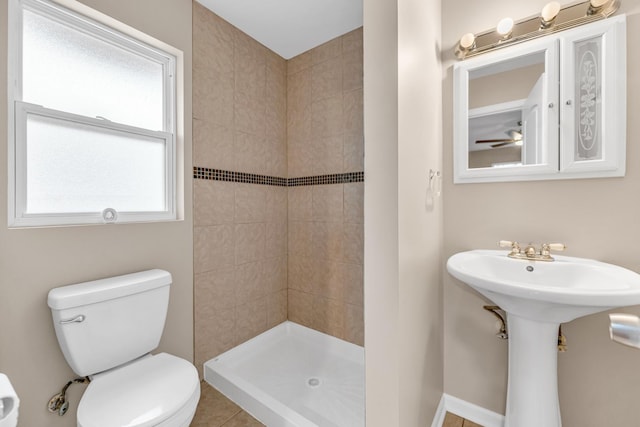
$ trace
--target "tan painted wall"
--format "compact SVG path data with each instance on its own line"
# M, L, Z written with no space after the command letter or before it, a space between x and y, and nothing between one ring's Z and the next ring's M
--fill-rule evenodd
M193 356L192 277L191 148L191 120L185 122L184 150L185 154L185 220L171 223L26 229L7 230L7 173L0 173L0 372L7 373L21 398L20 426L76 426L75 412L83 386L73 386L69 394L71 407L67 416L61 417L46 412L46 403L67 381L75 376L66 363L59 349L46 300L48 289L66 284L152 268L164 268L173 274L173 283L168 317L162 341L159 349L192 360ZM184 0L145 0L135 1L85 0L86 4L183 51L185 66L185 117L191 117L191 2ZM1 0L0 5L0 131L6 148L7 122L6 98L7 42L7 0ZM0 152L0 164L7 165L7 151L5 147Z
M495 163L518 162L522 161L522 156L521 147L517 146L512 146L510 147L505 147L486 150L470 151L469 154L469 168L478 168L491 167L491 165Z
M440 259L441 249L441 200L437 200L433 210L425 210L425 195L429 168L439 170L441 166L440 102L441 74L439 59L439 1L423 2L413 0L364 0L365 183L365 324L367 427L419 426L430 425L442 390L442 328Z
M398 178L399 276L400 377L400 426L430 426L442 392L443 383L442 364L442 295L440 262L442 251L442 199L436 196L432 206L427 207L426 195L430 170L442 171L441 96L442 88L440 54L440 0L398 0L398 7L399 128L398 147Z
M627 175L623 178L511 183L452 185L452 49L462 33L490 28L503 16L523 17L538 13L547 1L516 2L505 0L478 2L471 0L442 1L444 67L443 106L444 162L444 259L457 252L477 248L494 248L499 239L516 239L520 241L559 241L568 245L567 255L587 257L617 264L640 272L640 259L636 250L640 236L640 198L640 169L636 160L640 155L639 137L633 126L635 118L639 113L640 63L633 41L640 38L640 1L623 1L621 11L627 13L628 67ZM640 416L637 394L640 386L640 352L610 342L608 338L608 318L605 312L573 321L563 326L569 347L568 352L559 355L559 385L563 425L590 427L636 425ZM465 285L452 278L444 271L445 344L445 392L503 414L506 393L507 343L495 338L494 319L482 310L485 300ZM640 315L639 306L618 310Z

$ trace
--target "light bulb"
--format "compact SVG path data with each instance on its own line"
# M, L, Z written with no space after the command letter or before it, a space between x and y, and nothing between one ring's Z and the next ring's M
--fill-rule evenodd
M510 36L512 31L513 31L514 23L513 19L508 17L501 20L500 20L496 27L496 32L506 39Z
M553 23L557 16L560 11L561 7L560 3L556 1L552 1L544 6L541 12L541 28L549 28Z
M604 7L609 5L611 2L611 0L591 0L587 11L587 15L592 15L600 12Z
M465 33L461 38L459 43L461 48L465 50L467 50L472 49L475 44L475 35L472 33Z

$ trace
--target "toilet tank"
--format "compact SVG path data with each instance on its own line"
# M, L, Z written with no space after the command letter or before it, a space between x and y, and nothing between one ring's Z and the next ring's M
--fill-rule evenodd
M69 366L80 376L86 376L101 372L131 361L157 348L164 328L169 298L169 287L172 281L171 275L166 271L155 269L146 271L60 287L51 290L48 295L48 304L51 309L57 339Z

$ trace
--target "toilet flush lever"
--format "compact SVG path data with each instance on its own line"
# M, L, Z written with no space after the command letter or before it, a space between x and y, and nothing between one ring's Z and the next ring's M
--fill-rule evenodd
M84 316L86 315L79 315L71 319L64 320L60 320L59 323L60 324L64 325L65 324L76 323L80 323L84 321L86 317Z

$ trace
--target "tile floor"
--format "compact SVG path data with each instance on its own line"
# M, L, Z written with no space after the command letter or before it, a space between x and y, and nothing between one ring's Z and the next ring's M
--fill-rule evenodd
M265 426L255 419L204 381L201 384L201 396L195 416L190 427L258 427ZM483 427L477 424L450 413L447 413L442 427Z
M480 425L450 413L447 413L442 427L482 427Z
M238 406L212 387L207 383L203 381L201 384L201 396L196 413L190 427L254 427L265 426L244 411Z

